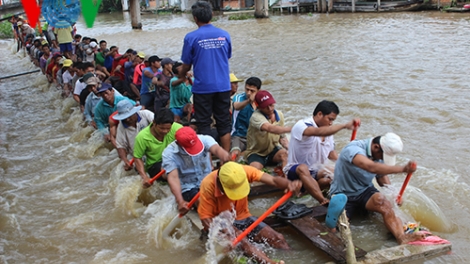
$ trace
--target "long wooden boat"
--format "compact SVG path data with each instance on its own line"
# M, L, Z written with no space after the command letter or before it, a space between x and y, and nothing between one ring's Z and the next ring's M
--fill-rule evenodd
M342 240L336 235L330 232L328 228L317 219L325 219L327 209L325 206L315 206L311 214L292 220L283 220L274 216L268 217L264 222L274 228L286 226L290 226L312 243L313 246L323 251L327 254L337 263L346 263L346 250ZM391 263L400 263L444 254L450 252L452 247L452 244L428 245L410 245L406 244L384 249L375 250L370 252L367 252L357 247L355 252L358 263L368 264ZM253 197L276 193L281 193L282 191L271 186L263 185L253 185L251 189L249 197Z

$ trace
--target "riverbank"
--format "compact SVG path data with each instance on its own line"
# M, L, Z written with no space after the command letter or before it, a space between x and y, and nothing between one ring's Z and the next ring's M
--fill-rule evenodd
M468 176L470 152L465 143L470 128L466 105L470 97L464 73L469 67L461 53L465 55L469 29L468 16L435 12L416 13L358 14L325 14L273 16L268 19L231 21L223 17L214 23L230 32L233 42L233 56L230 62L231 69L239 78L258 77L263 81L263 89L269 90L277 100L277 108L283 111L289 125L311 114L316 103L323 99L335 100L341 111L337 123L358 116L363 122L356 136L360 139L393 131L402 137L406 148L397 160L400 165L410 159L417 159L419 166L407 189L408 210L414 210L437 220L435 207L442 211L449 229L432 232L453 242L453 253L432 259L425 263L466 263L470 261L468 250L470 231L464 219L470 218L468 196L470 192ZM9 263L24 263L34 259L46 262L117 263L192 262L205 252L198 239L198 234L189 229L185 236L166 243L158 239L158 221L170 221L176 211L166 198L147 208L134 201L139 189L138 176L119 171L119 161L116 153L111 151L88 130L83 128L78 108L69 100L62 99L55 89L49 89L40 74L0 82L0 139L1 156L0 207L2 259ZM185 14L143 19L144 30L132 32L128 16L98 15L94 28L87 29L82 22L77 23L78 31L121 47L131 47L163 57L180 58L183 35L196 27ZM352 222L353 239L366 251L397 244L389 236L379 218L373 217ZM290 261L323 263L330 260L320 252L314 250L293 232L287 230L286 237L294 251L290 252L273 251L271 255ZM1 41L0 49L2 74L12 74L33 69L30 62L11 52L9 41ZM277 198L262 198L250 202L251 213L259 215ZM349 141L350 133L340 132L335 137L338 151ZM395 186L401 186L406 175L397 175L391 179ZM150 195L163 195L167 189L151 189ZM426 206L432 200L436 207Z

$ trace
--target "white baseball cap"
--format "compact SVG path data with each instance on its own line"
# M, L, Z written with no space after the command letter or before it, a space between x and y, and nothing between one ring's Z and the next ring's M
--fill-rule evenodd
M394 133L390 132L380 137L380 144L383 151L383 160L386 165L390 165L391 166L395 165L396 161L396 154L401 153L403 150L403 144L400 137Z

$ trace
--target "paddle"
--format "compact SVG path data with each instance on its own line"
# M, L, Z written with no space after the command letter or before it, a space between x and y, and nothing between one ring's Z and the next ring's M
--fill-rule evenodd
M355 121L354 120L353 126L354 124L354 129L353 129L350 141L351 141L355 140L357 131L357 129L360 123L359 123Z
M162 234L164 237L169 236L169 235L174 228L180 223L181 219L181 218L185 215L180 213L173 218L167 227L163 230ZM200 192L198 192L187 205L187 209L191 209L192 207L198 199L200 195Z
M149 180L149 184L152 185L154 181L161 177L166 171L165 170L161 170L158 174L156 174L153 178Z
M397 204L401 204L402 200L402 196L409 182L412 175L412 172L408 173L403 184L399 193L396 200ZM417 166L416 162L413 162L411 166L412 166L413 169L416 169Z
M292 191L290 191L285 194L273 205L265 212L254 222L237 237L232 243L232 247L234 247L244 238L260 223L275 210L292 196Z

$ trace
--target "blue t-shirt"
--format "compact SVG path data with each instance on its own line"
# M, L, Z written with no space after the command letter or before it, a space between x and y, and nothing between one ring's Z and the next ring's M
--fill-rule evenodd
M206 24L194 31L189 33L185 36L181 59L184 64L193 65L193 71L195 79L191 92L198 94L205 94L219 92L226 92L231 90L229 74L229 65L228 61L232 55L231 39L229 33L216 27L211 24Z
M251 104L249 104L240 110L237 110L233 109L232 120L232 131L231 135L233 136L244 137L245 139L247 132L248 128L250 119L252 115L255 110ZM247 100L246 93L241 93L243 94L238 94L233 97L233 103L238 102L242 102L246 100Z
M352 161L356 155L362 155L371 159L370 145L371 145L372 138L369 139L352 141L342 150L336 163L334 173L334 179L329 190L331 194L342 193L348 196L355 196L359 195L369 187L373 186L372 180L378 175L362 169L353 164ZM377 162L383 162L382 160Z
M200 154L193 156L188 155L175 141L166 147L162 155L162 168L168 172L170 172L177 169L180 181L182 193L199 187L202 179L212 171L211 157L210 148L218 143L210 136L204 135L197 135L203 144L205 149Z
M142 82L140 92L141 95L152 92L155 92L155 89L156 87L152 82L153 77L151 78L146 77L144 73L145 71L149 71L153 73L154 77L155 76L161 71L159 70L156 71L158 72L153 72L152 68L151 67L147 67L142 70Z
M103 100L100 100L96 106L94 110L94 120L97 126L98 131L99 130L103 130L109 127L109 116L117 110L117 103L123 100L128 100L133 104L131 105L135 105L135 102L126 97L125 97L121 95L117 95L115 92L113 106L111 106Z
M112 69L112 65L114 60L113 56L109 55L107 56L105 56L104 67L110 72Z
M133 79L134 72L135 66L134 68L133 62L129 61L128 61L124 63L124 71L125 79L124 79L128 84L132 83Z

